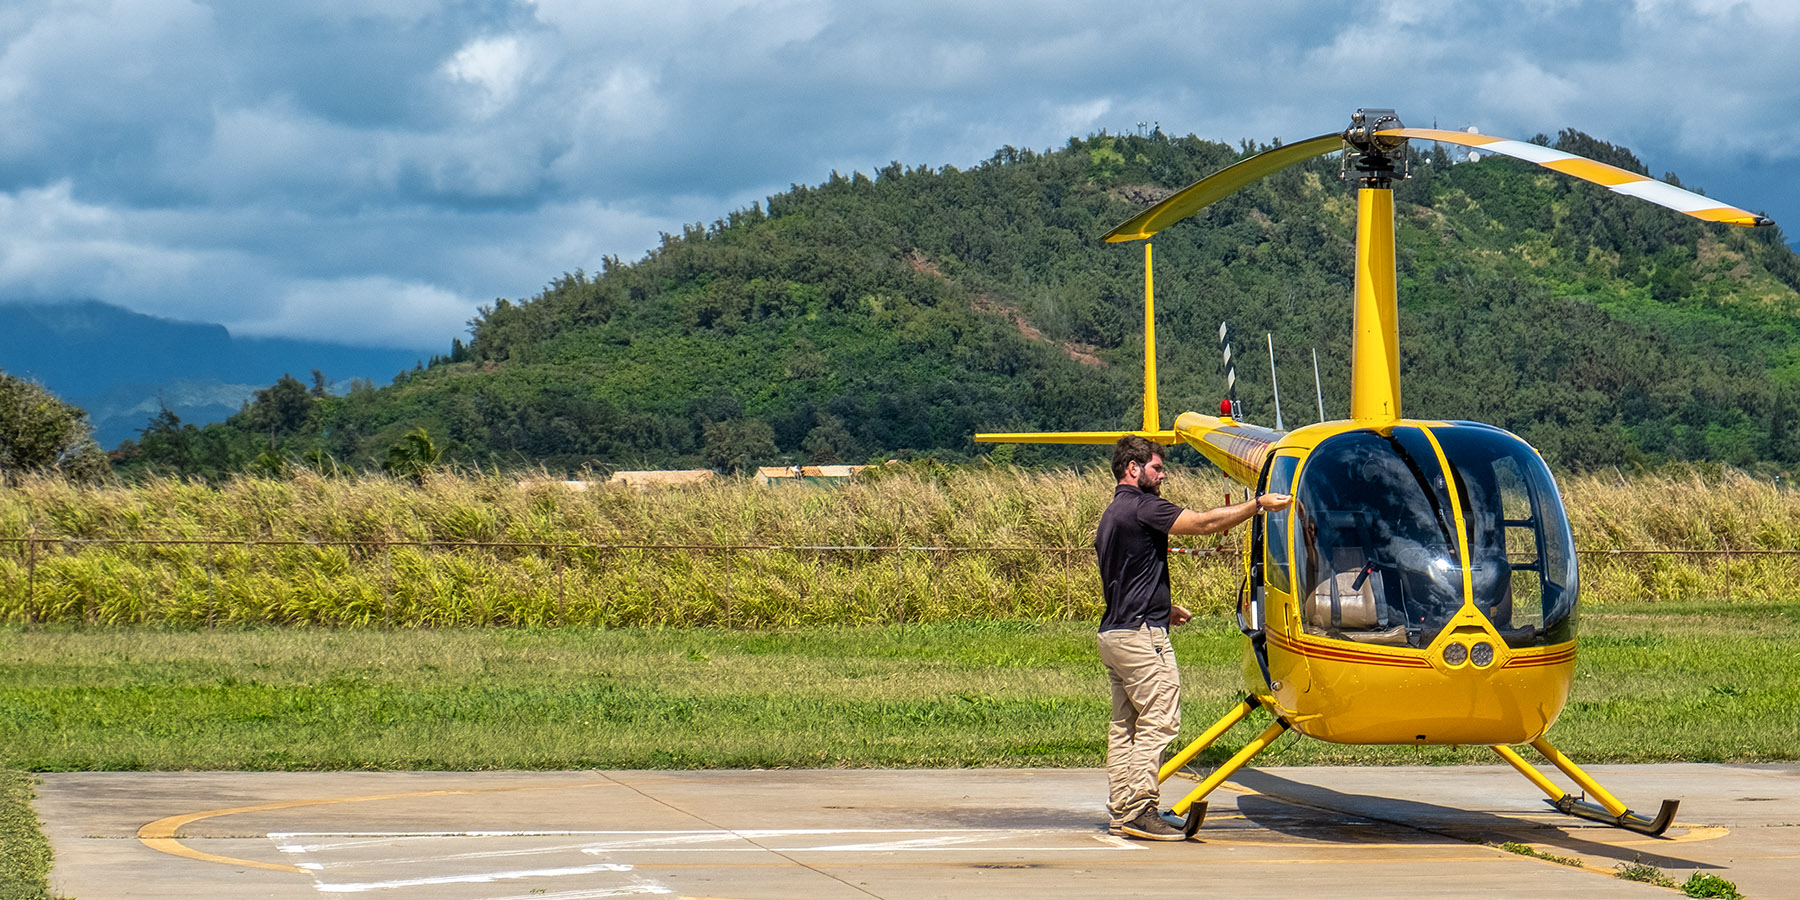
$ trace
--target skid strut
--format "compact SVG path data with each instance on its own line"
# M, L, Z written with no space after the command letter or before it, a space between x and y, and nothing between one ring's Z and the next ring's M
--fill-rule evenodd
M1184 831L1191 838L1204 820L1207 808L1204 798L1290 728L1287 722L1277 717L1276 721L1200 782L1198 786L1174 805L1170 811L1178 816L1186 814ZM1228 730L1246 717L1258 704L1248 695L1192 742L1163 765L1158 774L1159 783L1164 781L1206 749Z
M1530 745L1581 787L1588 799L1577 798L1562 790L1509 746L1495 744L1492 749L1547 795L1552 806L1566 814L1612 825L1651 836L1661 835L1672 823L1679 804L1677 800L1664 800L1657 815L1650 820L1632 811L1544 738L1540 737Z

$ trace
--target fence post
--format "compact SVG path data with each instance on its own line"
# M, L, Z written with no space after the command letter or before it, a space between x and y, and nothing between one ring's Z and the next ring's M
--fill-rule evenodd
M932 559L933 565L928 566L928 577L930 585L930 594L933 607L941 610L944 606L941 593L943 572L950 566L950 554L944 549L932 550Z
M596 561L599 575L603 578L609 576L608 565L612 555L611 545L597 545ZM609 627L607 620L607 609L597 609L596 623L603 631ZM606 592L602 591L598 596L606 596Z
M91 590L83 590L82 597L81 625L85 627L93 622L94 610L93 612L94 598Z
M384 539L381 543L383 551L384 574L383 587L383 629L391 628L392 622L391 611L393 588L392 555L392 543Z
M207 628L211 628L220 607L220 598L218 598L218 558L216 554L219 545L213 544L207 544Z
M1063 583L1062 600L1062 620L1068 621L1073 619L1070 573L1072 564L1072 551L1064 547L1062 554L1062 579Z
M724 606L724 628L729 629L733 628L733 610L736 591L735 587L737 562L737 556L722 549L718 553L726 554L725 565L721 567L721 576L725 583Z
M557 587L556 618L555 625L560 628L566 624L566 606L564 582L564 546L559 544L553 546L553 562Z
M216 607L216 570L214 554L214 545L210 542L206 544L206 568L208 584L207 628L211 629L214 621L214 611Z
M1731 564L1732 562L1732 556L1731 552L1728 548L1723 555L1725 571L1724 573L1725 589L1725 598L1727 603L1732 603L1732 589L1733 573Z
M28 531L27 542L27 592L24 612L25 624L29 627L33 622L32 610L35 604L35 570L37 541L34 523Z
M895 578L896 620L901 630L903 636L906 621L905 612L905 591L902 581L901 548L896 545L892 556Z

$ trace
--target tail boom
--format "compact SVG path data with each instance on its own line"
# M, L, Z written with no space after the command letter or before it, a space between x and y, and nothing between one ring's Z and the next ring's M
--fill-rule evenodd
M1238 423L1233 420L1187 411L1176 418L1174 434L1236 481L1247 486L1254 486L1258 481L1263 464L1274 445L1282 436L1284 432L1258 426Z

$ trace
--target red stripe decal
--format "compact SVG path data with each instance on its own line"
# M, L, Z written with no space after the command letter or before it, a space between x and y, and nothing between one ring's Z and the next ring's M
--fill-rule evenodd
M1401 657L1382 655L1348 647L1325 646L1312 643L1302 643L1270 634L1270 641L1285 651L1311 658L1374 665L1409 668L1430 668L1429 662L1420 657Z

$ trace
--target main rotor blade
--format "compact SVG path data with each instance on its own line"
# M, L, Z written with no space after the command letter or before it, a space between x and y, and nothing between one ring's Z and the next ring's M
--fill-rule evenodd
M1297 163L1342 148L1342 137L1338 132L1275 148L1247 158L1200 180L1181 190L1108 232L1103 238L1106 243L1146 239L1164 228L1192 215L1254 181Z
M1383 129L1376 134L1452 143L1510 156L1606 187L1616 193L1636 197L1706 221L1748 226L1772 225L1772 220L1651 178L1603 163L1535 144L1467 132L1422 128Z

